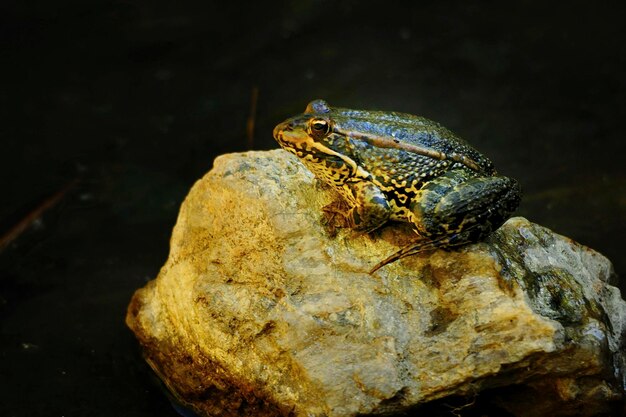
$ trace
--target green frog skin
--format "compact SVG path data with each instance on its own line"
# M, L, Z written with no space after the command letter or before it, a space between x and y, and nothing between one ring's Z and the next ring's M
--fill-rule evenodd
M438 124L422 117L395 112L354 110L330 107L324 100L315 100L308 104L304 112L281 123L274 130L274 136L281 147L297 156L318 179L336 189L342 197L342 202L330 206L324 211L336 213L338 207L345 207L340 214L341 224L360 231L372 232L391 220L411 223L419 236L417 240L375 265L370 272L374 272L385 265L403 257L440 248L448 249L479 241L483 239L503 224L520 203L521 193L519 185L514 179L497 174L491 161L454 134Z

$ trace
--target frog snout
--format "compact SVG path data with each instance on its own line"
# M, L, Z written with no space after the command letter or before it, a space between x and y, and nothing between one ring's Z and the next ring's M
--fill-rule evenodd
M278 139L281 132L286 131L292 130L290 123L286 122L282 122L275 127L273 131L273 138Z

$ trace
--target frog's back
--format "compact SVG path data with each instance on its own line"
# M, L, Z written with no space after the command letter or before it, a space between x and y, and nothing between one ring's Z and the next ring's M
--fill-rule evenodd
M491 161L458 136L439 124L426 118L404 113L346 109L340 108L332 108L332 117L342 130L353 132L368 132L368 134L396 140L400 142L433 150L448 155L454 154L466 156L479 166L481 173L490 175L495 172ZM427 157L416 155L408 155L412 152L392 152L385 148L384 152L400 162L404 159L423 162ZM376 150L371 150L365 153L375 156Z

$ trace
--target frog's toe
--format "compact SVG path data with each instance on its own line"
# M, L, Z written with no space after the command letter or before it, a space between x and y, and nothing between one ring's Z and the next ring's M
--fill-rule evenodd
M413 243L402 248L393 254L376 264L369 272L369 274L372 274L378 270L386 265L394 262L402 258L420 253L422 253L434 250L446 245L442 242L440 245L436 240L434 241L428 241Z
M347 212L349 211L349 206L341 199L327 205L322 208L322 214L321 223L322 225L330 236L336 236L338 229L351 227L350 221L347 216Z

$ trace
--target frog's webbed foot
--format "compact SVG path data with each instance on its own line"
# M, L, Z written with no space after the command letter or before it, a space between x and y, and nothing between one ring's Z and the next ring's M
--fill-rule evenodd
M316 179L316 184L315 182L316 187L320 189L321 190L333 190L336 188L328 183L317 178Z
M340 200L332 203L323 208L325 226L331 235L335 234L337 228L351 228L357 231L369 233L377 229L387 222L391 214L391 209L384 193L376 186L372 182L361 181L350 184L348 189L353 201Z
M322 218L321 222L323 227L331 237L336 236L338 229L351 227L351 225L347 213L351 210L349 205L344 199L338 199L327 205L322 208Z

